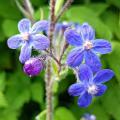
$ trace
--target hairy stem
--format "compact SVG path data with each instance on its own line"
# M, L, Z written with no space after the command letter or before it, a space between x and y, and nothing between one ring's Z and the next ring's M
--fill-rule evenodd
M51 78L51 67L50 60L47 61L46 71L46 75L45 79L46 85L46 107L47 111L46 120L52 120L53 118L53 113L52 100L52 88L51 81L52 83Z
M50 52L52 52L52 41L55 27L55 1L57 0L50 0L50 22L49 29L48 36L50 40Z
M51 64L50 60L47 61L46 72L46 103L47 107L46 105L47 113L46 120L52 120L53 118L53 112L52 97L52 84L51 73L52 75L51 68ZM56 0L50 0L50 23L49 28L48 35L50 42L50 46L49 53L52 54L52 41L54 33L55 25L55 4Z

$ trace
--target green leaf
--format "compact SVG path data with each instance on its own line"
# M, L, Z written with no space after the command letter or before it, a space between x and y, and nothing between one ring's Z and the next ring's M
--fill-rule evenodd
M6 96L7 101L8 99L8 104L10 105L12 109L16 110L20 109L23 105L29 101L31 96L30 95L30 88L29 90L30 86L30 82L29 80L24 74L20 73L17 71L16 73L12 73L12 74L9 78L7 85Z
M4 94L0 91L0 108L3 107L7 107L8 105L7 101Z
M15 3L14 0L13 1L11 0L0 0L0 16L5 17L3 18L7 18L11 19L9 18L14 19L20 19L21 17L21 15L18 9L17 8ZM11 26L11 28L12 28L12 27Z
M0 120L18 120L18 115L19 115L18 111L15 111L11 109L5 109L3 110L4 109L0 110Z
M106 113L103 109L105 108L103 106L96 102L95 104L91 105L88 109L89 113L93 114L96 116L97 120L109 120L109 115L108 117L107 111ZM104 102L106 102L105 100ZM92 113L91 112L92 109Z
M17 22L16 21L7 19L7 20L4 21L2 26L4 33L7 37L12 37L10 36L14 35L18 33L17 26ZM9 30L9 28L10 28L10 29Z
M40 8L36 11L34 16L36 20L40 20L41 18L41 9L43 13L42 19L43 18L44 19L48 19L49 13L49 7L42 7Z
M57 93L59 89L58 90L59 86L59 82L58 81L55 81L54 80L53 85L52 89L53 93Z
M103 21L109 28L113 33L113 35L114 33L119 40L120 38L120 33L119 35L120 27L118 24L119 24L119 13L118 12L114 12L109 10L109 11L104 12L104 14L102 16Z
M69 120L76 120L76 119L70 110L64 107L60 107L56 109L55 112L55 120L65 120L67 118Z
M37 114L36 120L46 120L46 110L42 111L38 116Z
M32 84L31 85L31 91L32 99L37 102L43 104L44 102L44 89L42 84L40 83L42 82L36 82Z
M109 4L115 5L116 7L120 8L120 0L106 0L108 3Z
M3 91L5 88L6 83L5 80L6 75L5 72L0 72L0 91Z
M120 46L119 42L112 42L112 45L113 49L112 53L109 54L102 57L107 61L107 63L110 67L115 73L115 75L119 83L120 83L120 48L119 50Z
M119 106L120 106L120 98L119 94L120 96L119 89L120 91L120 86L119 86L113 82L111 81L110 87L109 88L106 94L106 95L103 96L101 100L102 100L103 107L104 111L108 113L108 114L112 116L113 119L118 120L119 120L120 107L116 107Z
M86 6L87 7L88 7L93 10L95 15L98 16L99 16L110 6L108 4L102 3L91 3Z
M101 37L105 39L111 40L112 38L112 33L109 29L107 25L106 25L101 21L99 17L97 17L94 11L89 8L85 6L76 6L78 7L73 7L66 13L69 15L67 15L70 21L77 22L79 22L81 24L84 22L88 22L89 24L93 26L93 27L96 31L98 38L102 38ZM78 12L79 11L81 12Z

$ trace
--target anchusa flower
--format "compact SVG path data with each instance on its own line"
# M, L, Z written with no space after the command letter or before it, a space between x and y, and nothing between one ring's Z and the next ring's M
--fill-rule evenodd
M31 21L29 19L25 19L25 18L21 20L18 24L18 29L20 33L20 34L13 36L8 39L7 43L9 47L9 48L13 49L17 49L17 48L21 47L21 52L19 58L20 62L23 63L31 57L32 52L32 48L36 49L37 50L43 50L49 47L49 40L45 35L39 34L41 32L47 29L48 27L48 22L46 20L42 20L37 22L31 27Z
M96 120L96 116L88 113L83 114L85 115L79 120Z
M107 86L102 83L104 83L108 81L112 78L114 74L112 70L106 69L98 71L93 77L93 73L91 69L88 65L84 64L81 64L79 69L78 74L80 82L74 84L70 86L68 91L71 96L79 96L78 102L78 106L83 107L87 107L91 104L93 97L98 96L100 96L104 94L107 89Z
M32 58L31 58L25 62L24 66L23 67L24 72L29 76L32 77L32 76L36 76L43 70L45 66L43 58L42 60L41 57L34 57Z
M76 31L78 30L72 29L67 29L64 34L64 35L66 39L66 41L71 45L76 47L74 48L70 51L70 52L67 57L67 64L71 67L73 68L79 66L80 64L84 62L85 63L91 67L91 68L94 72L98 71L101 67L101 63L99 58L98 55L99 54L105 54L111 52L112 50L110 42L107 41L103 39L95 39L95 32L94 30L89 24L85 23L79 28L80 32L80 33Z

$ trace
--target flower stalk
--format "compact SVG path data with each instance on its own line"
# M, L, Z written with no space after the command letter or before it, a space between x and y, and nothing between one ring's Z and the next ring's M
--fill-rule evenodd
M53 112L52 97L52 86L51 82L52 84L51 75L51 64L50 60L47 61L46 72L46 107L47 111L46 120L52 120L53 118ZM55 2L57 1L53 0L50 0L50 25L49 26L48 37L50 41L50 46L49 53L52 54L52 42L55 26Z

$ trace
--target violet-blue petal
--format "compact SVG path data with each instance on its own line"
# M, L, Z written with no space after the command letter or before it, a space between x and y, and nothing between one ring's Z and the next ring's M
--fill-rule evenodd
M103 95L106 91L107 90L107 86L102 84L101 85L97 85L98 89L97 91L98 91L95 95L95 96L99 96Z
M28 19L25 18L21 20L18 24L18 28L19 32L24 33L28 33L30 31L31 27L31 21Z
M93 28L87 23L84 23L81 27L81 32L82 36L85 41L88 40L86 41L90 40L94 40L95 36L95 32Z
M102 66L99 58L95 53L90 50L89 50L85 52L85 63L89 66L90 66L93 72L96 72L101 69L101 65Z
M85 93L81 96L79 97L78 102L78 106L85 108L89 106L91 104L92 100L92 96L87 92Z
M83 93L85 92L85 88L82 84L78 83L74 83L76 84L71 85L68 90L68 93L72 96L79 96Z
M108 69L103 69L105 70L101 70L97 72L94 78L93 82L97 84L99 84L109 81L111 78L112 80L113 75L114 77L114 72L112 70Z
M16 48L20 47L21 43L22 45L22 41L23 41L21 36L20 35L17 35L10 37L7 42L8 47L12 49L16 49Z
M19 59L21 63L25 63L25 61L29 59L31 56L32 46L31 46L27 43L26 43L21 47L21 51L20 54Z
M67 29L64 33L65 38L67 42L71 45L76 46L81 46L83 42L81 37L80 34L75 31L76 30L71 29Z
M38 33L42 31L46 31L48 28L48 21L44 20L40 20L42 21L37 22L32 26L31 33L36 34L34 33Z
M81 64L78 72L79 77L80 81L85 82L83 83L88 83L93 79L93 75L92 71L89 66L85 64Z
M68 55L67 58L67 64L71 67L75 67L80 65L83 60L84 54L84 52L82 48L77 47L77 48L72 49Z
M96 39L97 40L94 40L93 45L93 47L94 45L93 50L97 53L105 54L108 53L112 51L111 43L105 40L101 39Z
M34 49L40 50L43 50L48 48L50 44L50 40L48 39L49 38L44 35L36 34L38 35L34 35L33 38L33 44L32 42Z

